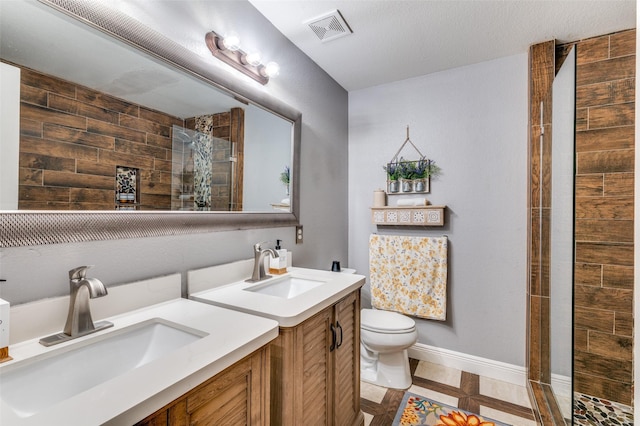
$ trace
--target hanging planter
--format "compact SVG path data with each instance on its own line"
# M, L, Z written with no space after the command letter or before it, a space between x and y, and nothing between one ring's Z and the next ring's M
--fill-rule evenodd
M404 193L426 193L430 192L430 177L439 174L441 169L435 165L435 161L426 158L413 143L409 137L409 128L407 125L407 138L396 153L390 162L383 168L387 173L387 193L391 194ZM402 157L397 157L408 142L413 147L419 156L419 160L406 160Z

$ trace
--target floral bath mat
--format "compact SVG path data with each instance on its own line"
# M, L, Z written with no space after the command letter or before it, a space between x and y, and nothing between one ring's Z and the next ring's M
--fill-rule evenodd
M505 423L500 422L456 408L430 400L426 398L406 391L394 420L393 426L410 426L419 425L442 426L510 426Z

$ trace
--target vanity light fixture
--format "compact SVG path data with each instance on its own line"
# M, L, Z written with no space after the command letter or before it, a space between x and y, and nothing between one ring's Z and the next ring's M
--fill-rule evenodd
M240 42L238 37L236 36L228 36L223 39L223 44L225 48L233 52L239 50L240 46Z
M259 52L250 52L245 55L245 59L247 63L256 67L260 65L262 60L261 55Z
M270 77L274 77L278 75L280 69L278 63L272 62L263 65L259 52L251 52L247 53L240 49L240 43L237 37L233 36L225 38L212 31L206 34L205 39L207 46L213 55L227 64L264 85L268 82Z
M278 75L279 75L280 68L278 64L275 62L268 62L264 67L264 73L269 77L274 77Z

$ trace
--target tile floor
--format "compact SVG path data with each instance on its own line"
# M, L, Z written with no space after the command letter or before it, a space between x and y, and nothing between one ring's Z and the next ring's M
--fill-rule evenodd
M413 384L409 391L442 403L480 414L499 421L516 426L535 426L536 424L526 388L462 371L427 362L410 359ZM390 426L405 392L389 389L361 382L361 407L365 417L365 426Z

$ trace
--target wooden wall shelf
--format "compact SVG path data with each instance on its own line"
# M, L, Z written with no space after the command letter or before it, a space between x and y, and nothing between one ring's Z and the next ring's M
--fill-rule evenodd
M419 226L444 226L444 211L447 206L388 206L386 207L372 207L372 220L373 224L380 225Z

